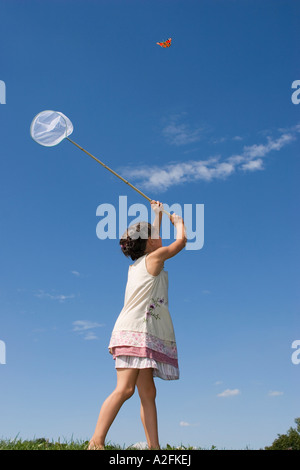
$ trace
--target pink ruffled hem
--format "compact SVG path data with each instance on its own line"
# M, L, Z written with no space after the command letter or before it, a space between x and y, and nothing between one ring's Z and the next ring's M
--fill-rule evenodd
M178 360L170 357L160 352L152 350L152 349L145 347L124 346L115 347L110 348L114 359L119 356L129 356L142 357L152 359L156 361L171 365L178 368Z

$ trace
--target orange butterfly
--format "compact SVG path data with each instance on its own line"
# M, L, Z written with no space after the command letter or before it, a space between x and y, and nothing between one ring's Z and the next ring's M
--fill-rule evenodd
M161 47L166 48L171 46L171 40L172 40L170 37L169 39L163 42L157 42L156 44L160 45Z

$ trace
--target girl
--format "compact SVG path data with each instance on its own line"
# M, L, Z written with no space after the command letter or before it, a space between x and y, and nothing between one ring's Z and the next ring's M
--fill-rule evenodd
M166 380L175 380L179 378L179 374L176 343L172 321L168 309L168 275L164 269L164 262L178 253L183 249L186 243L186 237L183 219L175 214L171 215L170 219L176 229L176 240L168 246L163 247L161 238L159 234L163 208L161 202L151 201L151 206L155 213L155 219L153 225L143 222L138 223L128 228L120 241L121 249L125 256L129 257L135 262L129 268L124 305L114 326L109 345L109 352L113 355L117 376L117 384L115 389L102 405L94 434L89 443L88 450L104 449L107 432L124 402L132 396L137 386L141 404L141 417L149 449L159 449L156 406L155 402L156 390L153 377L159 377Z

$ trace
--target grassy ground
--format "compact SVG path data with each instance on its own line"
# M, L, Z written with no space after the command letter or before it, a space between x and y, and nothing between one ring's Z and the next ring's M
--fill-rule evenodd
M88 445L88 441L84 441L54 442L44 438L32 440L22 440L17 438L13 440L0 440L0 450L86 450ZM126 447L108 443L105 448L107 450L125 450L136 449L132 447ZM180 446L180 449L187 450L200 450L200 448L198 449L191 447ZM168 444L163 450L175 450L179 447L172 447Z

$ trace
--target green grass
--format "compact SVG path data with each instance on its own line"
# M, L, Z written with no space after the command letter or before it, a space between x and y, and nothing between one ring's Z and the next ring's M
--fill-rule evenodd
M74 441L72 440L68 442L53 441L43 438L36 439L32 440L23 440L16 438L11 440L5 439L0 440L0 450L68 450L86 450L88 445L88 441ZM105 446L105 450L121 450L119 451L127 450L136 449L132 447L121 446L114 444L109 443ZM168 445L160 450L205 450L200 448L195 449L194 447L188 446L187 447L182 445L178 447L173 447L168 444ZM210 450L214 450L215 449L214 445Z

